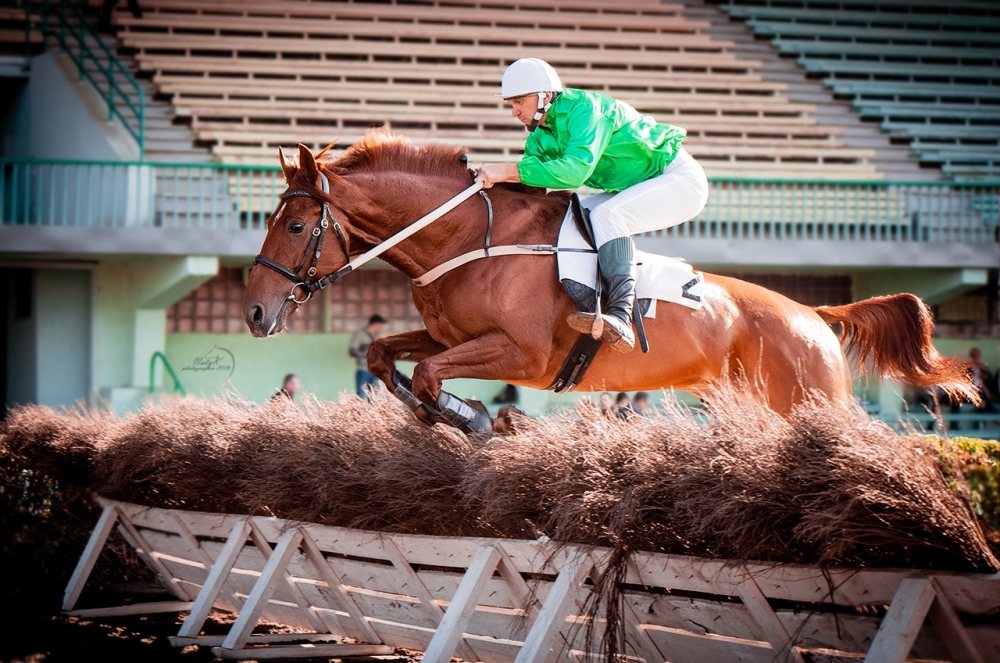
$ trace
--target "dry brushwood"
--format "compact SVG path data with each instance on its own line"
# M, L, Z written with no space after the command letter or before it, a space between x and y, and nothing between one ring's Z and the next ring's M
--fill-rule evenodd
M518 435L478 443L442 426L427 428L386 395L369 404L352 396L333 402L310 401L300 406L281 400L258 405L237 400L188 398L149 407L125 418L30 407L14 409L5 425L0 444L21 463L113 498L163 507L266 515L338 526L435 535L535 538L544 534L555 541L612 547L625 564L631 551L640 550L732 559L819 564L902 566L982 571L1000 569L966 500L949 486L933 458L859 409L815 402L801 406L789 420L723 389L708 401L707 415L697 415L668 398L660 415L626 421L608 420L589 401L566 413L516 421Z

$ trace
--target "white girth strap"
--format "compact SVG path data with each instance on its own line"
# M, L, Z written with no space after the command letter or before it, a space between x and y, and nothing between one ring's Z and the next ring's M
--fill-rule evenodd
M444 263L430 270L420 277L411 281L415 286L422 287L428 285L445 274L463 265L482 258L511 255L542 255L553 254L557 251L555 247L516 245L502 245L490 247L488 255L485 249L479 249L463 254Z

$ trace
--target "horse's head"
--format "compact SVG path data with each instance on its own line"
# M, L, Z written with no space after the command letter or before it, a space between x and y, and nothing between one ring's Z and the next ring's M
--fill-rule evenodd
M278 206L267 221L267 234L248 280L243 302L246 322L252 334L258 338L285 331L288 316L310 297L320 277L333 273L349 261L350 235L338 194L346 194L350 186L337 175L324 172L307 146L299 144L298 161L290 161L279 148L279 157L288 188L282 195Z
M316 290L333 282L352 268L344 268L352 252L356 255L375 247L424 212L430 212L443 202L441 190L456 194L473 181L459 147L438 145L415 146L403 135L379 129L372 130L332 162L317 163L318 155L313 155L307 147L300 144L297 161L289 160L278 150L282 168L288 187L267 223L267 234L248 281L244 299L244 315L252 335L262 337L285 331L288 316ZM455 238L456 228L466 228L466 233L479 233L458 221L451 226L440 225L422 232L419 252L408 242L389 249L380 257L412 278L444 260L439 255Z

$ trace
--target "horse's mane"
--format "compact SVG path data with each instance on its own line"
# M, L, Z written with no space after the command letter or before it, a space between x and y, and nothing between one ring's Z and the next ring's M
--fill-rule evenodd
M357 142L352 145L337 158L327 161L322 160L332 145L316 156L325 172L341 176L362 172L374 172L397 171L453 177L469 178L469 171L462 158L464 151L460 147L437 144L419 146L413 144L406 135L381 128L369 131Z

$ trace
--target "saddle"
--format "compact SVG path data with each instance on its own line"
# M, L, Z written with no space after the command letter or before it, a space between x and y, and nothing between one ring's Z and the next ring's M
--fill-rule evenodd
M649 350L642 323L642 318L655 318L658 301L677 304L696 310L702 307L703 275L681 260L636 250L637 271L636 278L636 303L633 320L644 352ZM600 290L596 246L588 210L582 206L577 195L573 194L561 227L556 248L559 279L565 290L581 310L594 311ZM561 393L573 389L582 379L603 341L583 333L575 343L557 377L548 389Z

